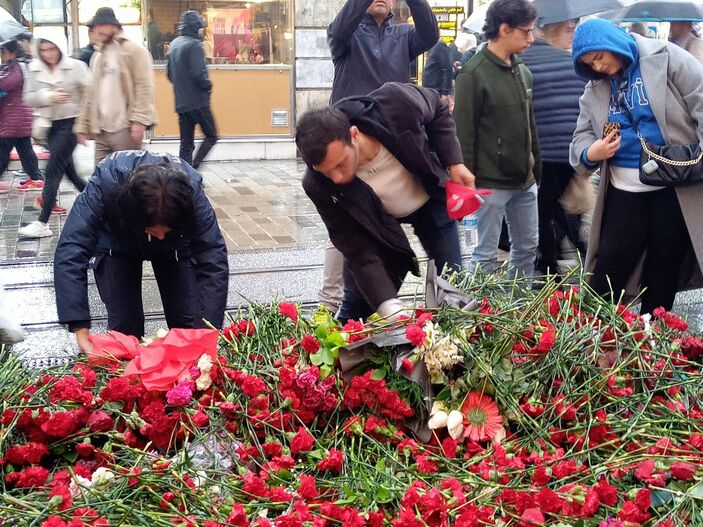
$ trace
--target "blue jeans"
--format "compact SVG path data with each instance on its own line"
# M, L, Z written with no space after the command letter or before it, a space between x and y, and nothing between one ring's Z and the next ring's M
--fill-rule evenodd
M510 279L520 275L530 278L533 276L538 244L538 222L537 187L535 183L528 188L512 190L492 189L493 194L484 196L484 202L477 212L478 234L478 241L471 258L471 270L475 270L478 265L484 273L491 273L497 269L497 253L503 218L505 217L508 227L511 245L508 263L508 271Z
M403 218L398 218L398 222L411 224L415 233L429 258L434 260L439 274L445 266L458 271L461 267L461 252L457 226L457 222L447 216L446 201L431 199L415 212ZM355 282L348 264L345 259L343 274L344 278L344 297L336 318L343 323L351 319L364 319L372 314L377 306L369 306Z

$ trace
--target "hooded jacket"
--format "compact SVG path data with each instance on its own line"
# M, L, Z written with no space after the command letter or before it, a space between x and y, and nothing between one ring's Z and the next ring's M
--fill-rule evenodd
M332 243L343 254L358 287L369 306L375 310L383 302L395 297L408 271L418 274L417 260L398 221L384 210L381 200L365 182L355 176L349 184L338 185L309 166L303 180L303 188L315 205L328 231ZM379 140L423 186L432 199L445 200L442 184L447 180L447 166L461 163L461 153L448 107L440 98L438 92L403 83L387 83L368 95L344 99L335 105L364 133Z
M0 91L5 92L4 96L0 97L0 139L30 137L32 129L33 118L32 109L24 104L22 95L25 77L21 64L16 60L11 60L0 71Z
M586 22L578 27L574 38L572 56L575 72L585 80L603 80L610 84L611 94L608 121L620 123L621 129L621 145L615 155L608 161L613 165L630 168L638 168L640 164L641 145L638 135L638 130L651 144L664 145L664 140L652 109L646 85L643 80L639 61L640 53L634 37L609 21L601 19L594 19ZM597 72L580 60L584 54L599 51L607 51L616 55L623 63L623 72L617 77L613 78ZM629 110L630 115L636 124L636 128L624 110L625 105Z
M63 228L54 257L54 276L59 323L90 321L87 285L87 269L96 267L106 253L139 260L148 260L166 254L173 254L179 260L190 260L195 269L198 295L191 300L199 305L204 318L219 327L222 322L227 299L228 264L226 247L217 222L214 211L205 194L200 174L174 156L146 151L120 151L109 156L97 166L85 190L77 197ZM194 190L194 217L190 227L181 232L170 231L163 240L149 239L145 233L132 230L124 220L118 201L121 192L134 169L140 165L168 163L185 172Z
M345 97L368 94L386 82L410 82L410 63L419 55L430 49L439 40L439 32L436 19L426 0L406 0L414 20L414 25L404 24L392 24L392 12L379 27L373 17L366 12L374 0L347 0L327 30L328 43L334 66L334 76L331 99L331 105Z
M177 113L183 113L209 106L212 84L208 75L202 42L199 36L199 31L203 26L203 22L199 14L195 11L187 11L182 15L179 27L180 35L171 42L167 57L167 75L170 82L174 85L175 99L175 108Z
M34 59L29 63L27 77L24 87L24 100L26 104L35 108L39 116L52 121L73 118L79 115L82 98L90 85L91 79L87 66L81 61L69 57L61 46L62 42L49 41L58 47L61 53L60 61L52 70L41 58L38 51L39 39L35 39ZM69 100L61 104L52 102L52 92L60 90L70 95Z
M652 109L666 144L680 144L703 143L703 71L698 63L686 52L674 44L633 35L638 51L643 83L647 90ZM603 128L609 117L609 104L611 100L611 87L609 81L602 79L593 79L587 84L580 102L580 113L570 150L570 162L579 174L588 174L600 166L601 178L592 219L591 233L584 267L587 272L592 272L597 263L605 199L610 183L610 162L607 160L595 165L584 165L581 154L598 139L602 138ZM676 188L676 194L692 241L693 249L682 270L679 289L703 288L703 221L703 184ZM628 281L626 302L635 297L639 292L644 259L643 253L638 267Z

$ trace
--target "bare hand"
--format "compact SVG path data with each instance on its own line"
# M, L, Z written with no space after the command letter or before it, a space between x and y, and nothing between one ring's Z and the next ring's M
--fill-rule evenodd
M599 162L613 157L621 145L621 140L617 130L612 130L607 136L602 139L597 140L587 149L586 158L591 162Z
M80 328L75 332L76 340L77 344L82 353L88 354L92 353L93 347L88 338L90 334L89 328Z
M143 139L146 128L144 124L137 122L131 122L130 133L131 138L135 143L139 141L140 145Z
M82 133L78 133L74 135L76 135L76 139L78 143L82 145L86 145L86 142L91 138L86 134Z
M475 177L469 169L463 164L457 164L449 166L450 179L454 182L463 186L471 189L475 189Z
M53 91L51 97L52 102L60 104L62 104L66 102L70 99L70 94L66 92L60 91L62 90L56 90L58 91Z

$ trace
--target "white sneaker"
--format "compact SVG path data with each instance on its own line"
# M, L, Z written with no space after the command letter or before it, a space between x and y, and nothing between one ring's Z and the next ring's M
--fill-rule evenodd
M35 221L24 227L19 229L18 234L23 237L36 238L49 237L53 235L53 232L49 228L47 224L42 223L38 221Z

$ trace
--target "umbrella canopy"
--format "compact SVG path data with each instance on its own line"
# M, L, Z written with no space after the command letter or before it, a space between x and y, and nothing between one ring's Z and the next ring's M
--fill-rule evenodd
M703 5L697 2L685 0L669 0L667 1L641 0L622 8L614 12L607 13L607 18L628 22L635 21L649 21L662 22L685 21L703 21Z
M535 5L538 11L537 25L541 26L553 23L580 18L589 15L623 7L623 2L620 0L535 0Z
M0 21L0 41L8 40L14 38L19 35L24 34L30 33L28 29L12 18L11 20L6 20Z

